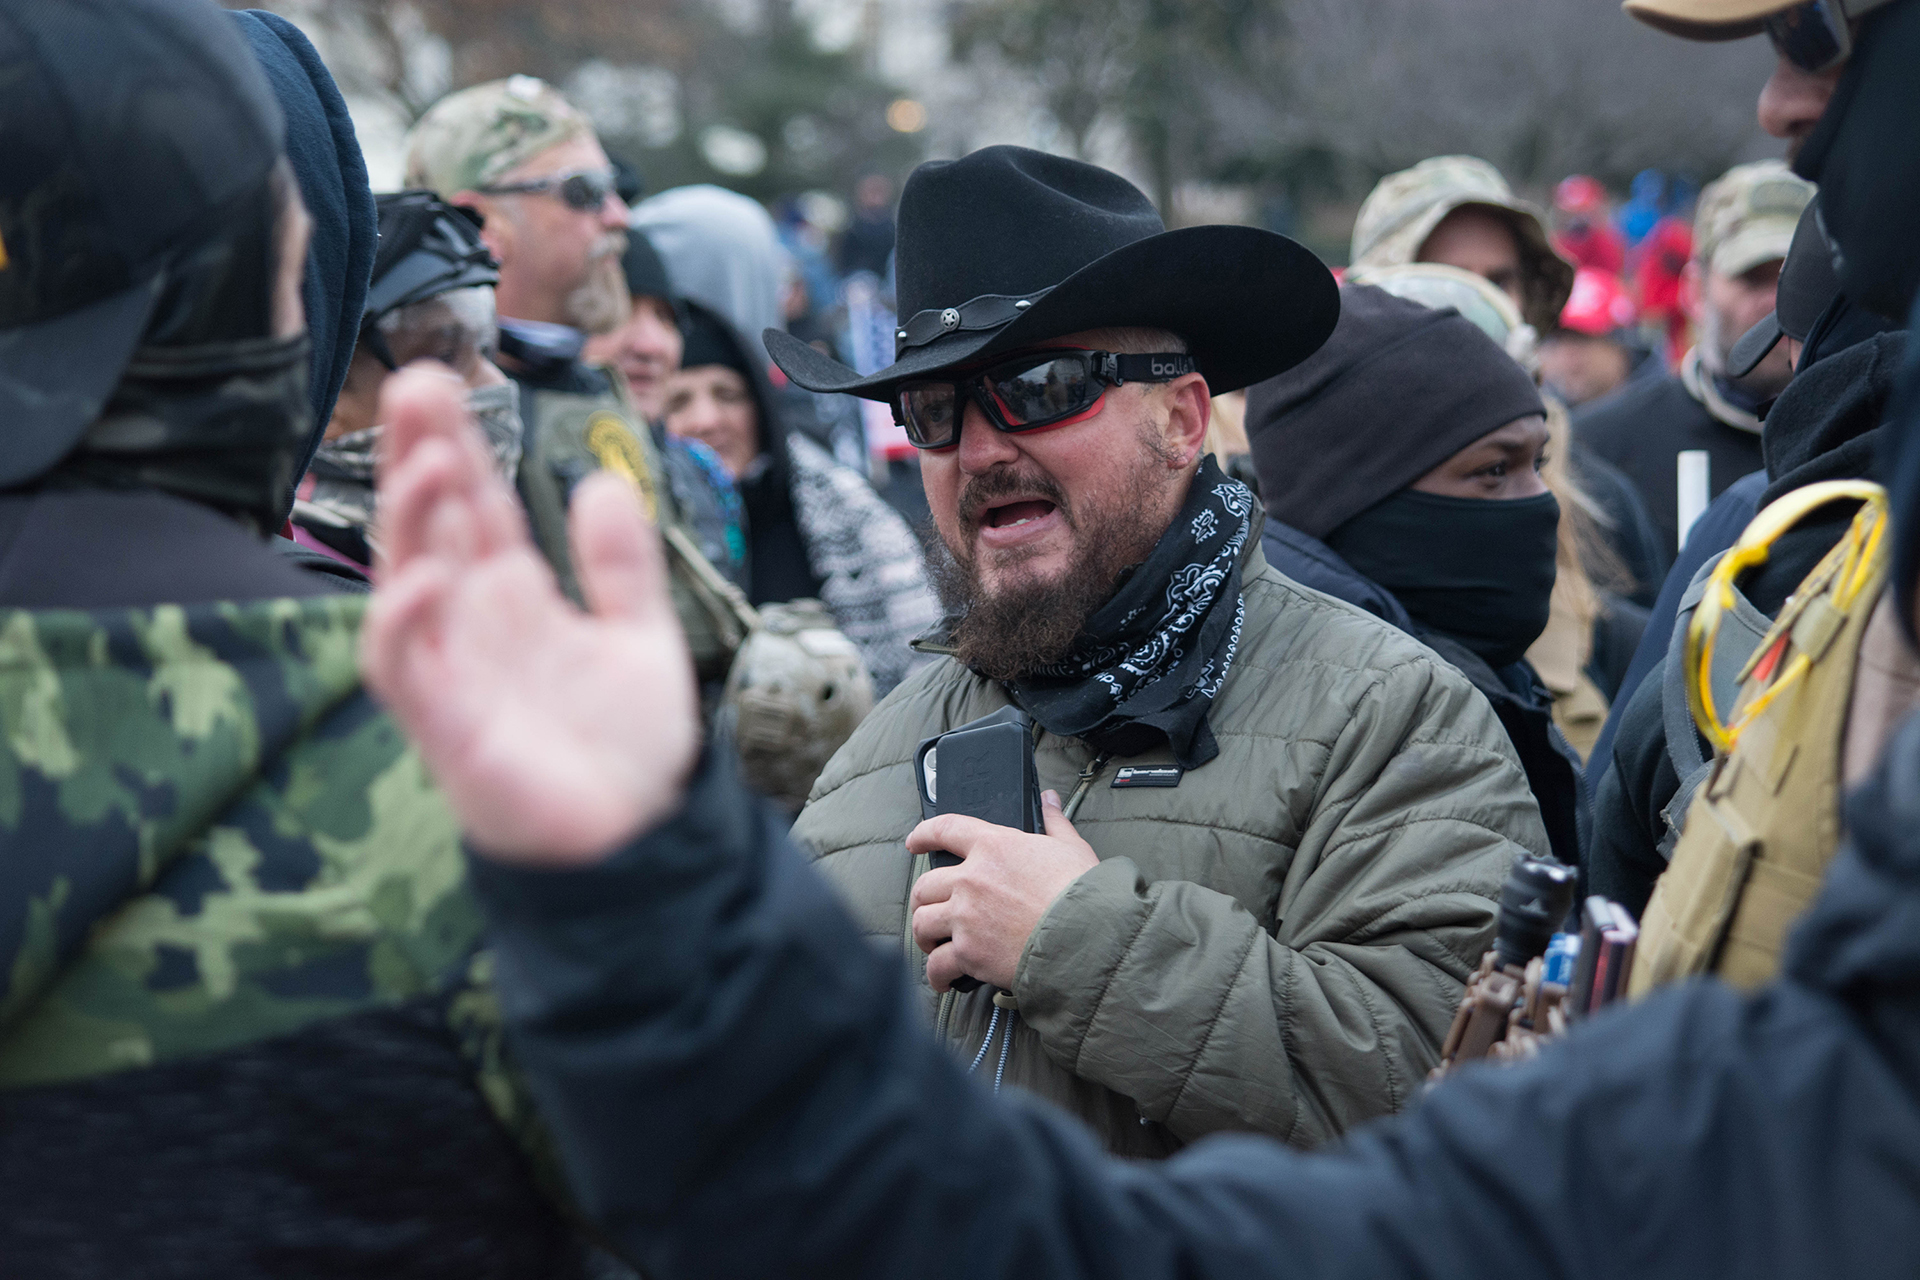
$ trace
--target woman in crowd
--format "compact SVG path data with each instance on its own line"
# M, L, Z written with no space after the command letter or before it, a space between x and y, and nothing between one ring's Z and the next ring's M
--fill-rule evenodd
M733 476L744 504L748 537L748 597L754 605L811 597L824 601L839 627L860 649L880 697L897 685L916 662L908 642L939 620L939 606L928 579L920 547L906 523L858 473L841 465L804 434L784 428L762 365L749 355L750 347L724 320L698 303L690 303L682 367L669 378L663 419L669 432L707 444Z

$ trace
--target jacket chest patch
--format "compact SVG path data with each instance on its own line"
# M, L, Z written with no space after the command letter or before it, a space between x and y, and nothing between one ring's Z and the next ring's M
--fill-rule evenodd
M1162 765L1158 766L1130 766L1120 768L1110 785L1111 789L1141 788L1145 787L1168 788L1177 787L1184 776L1184 770L1178 766Z

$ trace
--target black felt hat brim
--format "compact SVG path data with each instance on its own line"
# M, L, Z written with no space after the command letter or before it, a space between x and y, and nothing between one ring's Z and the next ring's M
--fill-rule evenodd
M1212 393L1240 389L1290 368L1316 351L1333 331L1340 313L1339 291L1329 270L1313 253L1286 237L1256 228L1211 224L1165 232L1127 244L1072 273L1015 320L998 329L952 334L911 350L893 364L867 376L781 331L769 329L763 334L770 356L788 377L808 390L886 401L897 383L1079 331L1115 327L1167 329L1183 337Z

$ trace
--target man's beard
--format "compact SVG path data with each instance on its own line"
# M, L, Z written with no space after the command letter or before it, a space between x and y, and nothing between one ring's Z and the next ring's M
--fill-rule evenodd
M1065 659L1084 632L1088 618L1112 597L1127 572L1147 558L1165 530L1146 533L1140 527L1140 514L1156 497L1145 483L1112 504L1068 506L1058 485L1042 473L1024 475L1010 467L992 470L970 482L960 497L959 516L963 534L971 534L987 504L1011 495L1037 496L1053 503L1074 535L1074 552L1057 582L1005 569L1020 562L1016 555L1001 559L1001 584L990 593L984 588L971 542L964 560L937 538L932 560L934 582L947 608L963 615L950 636L960 662L986 677L1006 681L1017 680Z
M612 331L628 320L632 304L622 261L627 239L623 233L611 232L597 240L590 251L584 281L568 294L562 305L562 313L567 323L587 334L604 334Z
M1698 345L1705 370L1716 377L1724 376L1733 348L1743 333L1728 334L1724 314L1712 306L1702 308ZM1784 390L1792 375L1792 368L1786 363L1784 341L1745 377L1728 379L1743 392L1760 400L1771 399Z

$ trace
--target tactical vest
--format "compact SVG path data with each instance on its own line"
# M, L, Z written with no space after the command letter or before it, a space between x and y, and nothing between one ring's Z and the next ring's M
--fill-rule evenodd
M567 535L567 512L573 487L596 470L612 470L630 479L639 491L647 517L658 525L669 550L669 584L675 609L687 636L697 672L704 681L722 678L747 631L751 612L737 588L708 563L686 531L663 466L647 431L631 425L639 420L618 377L610 376L607 393L590 395L519 385L527 440L517 481L536 541L553 568L564 592L577 603L583 601L570 559Z
M1793 492L1762 511L1704 580L1693 615L1676 628L1679 662L1692 719L1682 730L1691 743L1695 724L1713 747L1714 756L1686 814L1683 830L1644 915L1629 990L1632 997L1689 976L1711 972L1738 987L1755 988L1775 976L1786 933L1812 900L1839 842L1843 738L1862 636L1883 588L1889 560L1885 495L1879 487L1862 481L1834 481ZM1844 537L1802 582L1755 644L1745 643L1737 577L1766 559L1771 544L1813 510L1842 499L1863 504ZM1722 640L1730 631L1734 652L1744 651L1729 688Z

